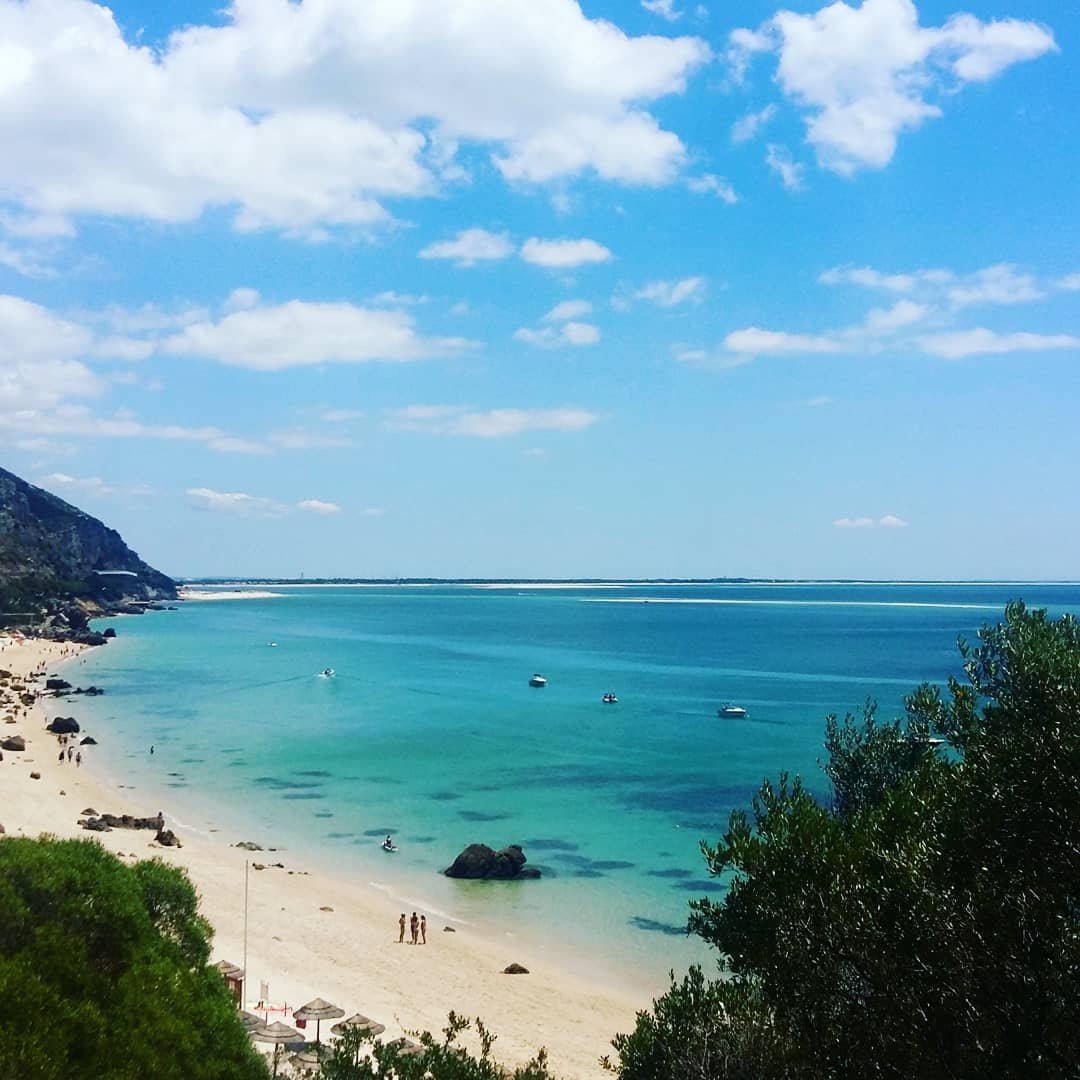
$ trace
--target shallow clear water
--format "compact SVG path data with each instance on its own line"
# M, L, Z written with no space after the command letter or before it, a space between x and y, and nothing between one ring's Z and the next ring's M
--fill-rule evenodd
M667 971L710 955L684 933L688 898L722 892L705 874L698 841L720 837L731 809L746 806L763 778L789 769L823 792L818 762L826 713L859 709L870 696L891 716L914 685L959 672L956 638L1000 617L1006 599L1018 596L1055 612L1080 609L1080 586L953 585L764 585L591 588L367 587L288 588L282 598L187 604L174 612L111 621L121 636L109 647L92 651L74 670L78 682L106 685L108 695L70 709L103 741L97 761L173 819L305 853L306 857L361 876L412 907L505 933L539 937L581 960L658 989ZM515 883L457 883L438 874L466 843L521 844L544 880ZM720 719L716 707L727 700L748 708L747 720ZM401 846L397 856L383 855L377 843L389 831ZM548 676L546 689L527 686L534 670ZM616 706L600 702L608 689L619 694Z

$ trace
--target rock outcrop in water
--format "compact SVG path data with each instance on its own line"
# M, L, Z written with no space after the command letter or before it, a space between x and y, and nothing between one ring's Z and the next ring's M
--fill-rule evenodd
M139 612L152 602L176 599L177 593L175 582L143 561L127 546L117 532L72 505L0 468L0 626L20 626L65 639L100 644L105 638L88 630L88 618L121 610Z
M471 844L464 849L444 872L445 876L464 879L512 880L540 877L540 869L525 867L526 857L520 845L510 845L498 852L484 844Z

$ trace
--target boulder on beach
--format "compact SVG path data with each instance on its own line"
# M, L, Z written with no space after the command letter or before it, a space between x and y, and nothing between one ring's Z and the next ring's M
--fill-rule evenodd
M80 740L80 745L97 745L97 741L91 736L87 736Z
M83 816L97 817L97 811L92 808L86 808L81 812Z
M0 749L12 751L25 751L26 747L26 741L24 737L20 735L15 735L6 738L0 741Z
M235 847L250 851L260 851L264 850L262 846L254 842L248 841L244 841L234 844Z
M116 630L111 627L107 627L103 632L103 637L107 639L114 638L116 637Z
M503 969L503 973L512 975L519 974L529 974L529 969L515 962L510 964L505 968Z
M61 717L57 716L46 727L47 730L55 734L71 734L80 732L80 725L74 717Z
M540 870L533 868L525 868L526 857L520 845L510 845L498 852L484 844L470 844L457 856L452 865L444 871L445 876L464 879L509 880L540 877Z
M157 832L155 838L156 842L163 846L180 848L182 845L172 830L162 829Z
M55 677L51 677L46 680L46 690L53 691L64 691L71 688L71 684L67 681L61 678Z

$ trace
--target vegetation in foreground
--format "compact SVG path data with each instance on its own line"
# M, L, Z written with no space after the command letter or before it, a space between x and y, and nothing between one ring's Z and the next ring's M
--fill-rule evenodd
M157 860L126 865L94 841L6 838L0 844L0 1013L7 1019L0 1051L0 1080L262 1080L267 1070L249 1042L219 973L207 966L211 928L198 913L196 892L184 872Z
M710 982L695 968L639 1017L634 1032L616 1037L614 1070L625 1080L749 1080L753 1078L1074 1078L1080 1075L1080 638L1075 618L1053 620L1016 602L1007 607L1003 624L981 630L977 647L960 642L964 680L952 679L945 695L925 684L906 699L906 720L882 724L869 706L861 720L828 718L825 770L833 785L833 805L821 807L795 779L763 784L750 815L737 811L718 845L701 845L709 870L731 880L723 901L692 901L689 928L718 949L726 977Z

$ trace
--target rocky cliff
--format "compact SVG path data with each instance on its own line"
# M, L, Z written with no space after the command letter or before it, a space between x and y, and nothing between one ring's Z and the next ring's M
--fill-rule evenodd
M40 622L43 615L63 626L69 618L85 623L76 613L96 614L119 610L133 603L175 599L176 583L141 560L113 529L59 498L0 468L0 613L6 614L8 623L16 622L11 613L30 613Z

